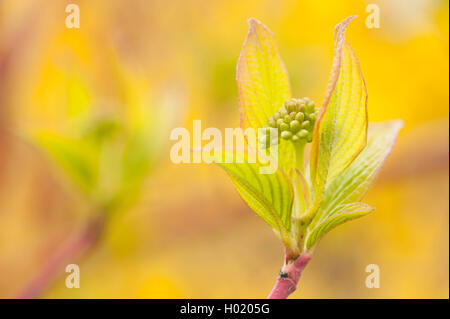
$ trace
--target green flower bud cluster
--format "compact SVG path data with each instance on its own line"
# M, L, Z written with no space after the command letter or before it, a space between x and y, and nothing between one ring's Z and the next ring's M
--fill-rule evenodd
M279 138L290 140L295 143L300 142L308 143L312 141L312 136L314 127L317 117L317 111L315 107L315 103L306 98L302 99L290 99L272 116L268 120L268 126L263 128L264 130L264 135L260 137L260 142L264 148L266 148L279 142ZM278 132L278 140L270 139L270 130L275 128Z

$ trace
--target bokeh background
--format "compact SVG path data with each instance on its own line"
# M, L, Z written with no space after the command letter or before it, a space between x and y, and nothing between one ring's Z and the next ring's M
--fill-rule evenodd
M86 194L34 139L35 132L44 131L83 140L80 132L98 117L110 117L128 132L137 127L150 127L149 139L142 145L152 145L148 171L142 170L141 182L130 188L135 199L111 213L99 239L82 258L73 260L81 269L81 289L66 289L64 269L41 298L264 298L271 289L282 263L283 253L280 242L266 225L249 210L220 168L205 164L173 165L169 159L169 129L179 126L192 130L192 120L201 118L203 127L239 127L235 65L248 28L246 20L250 17L258 18L272 29L290 74L294 96L308 96L320 103L325 91L333 54L333 26L351 14L360 16L350 27L346 37L358 55L368 88L370 122L402 118L406 122L393 152L365 202L378 208L373 214L340 227L329 233L320 243L292 298L449 298L449 174L448 169L449 121L449 28L448 0L337 1L265 0L190 1L128 0L19 1L0 0L0 298L15 297L27 285L55 251L84 228L100 210L98 195ZM122 152L123 140L106 152L102 195L117 184L116 170L109 160ZM80 6L81 29L66 29L64 8L70 2ZM369 29L365 26L366 6L370 3L378 4L381 10L380 29ZM380 289L368 289L365 285L367 264L380 265Z

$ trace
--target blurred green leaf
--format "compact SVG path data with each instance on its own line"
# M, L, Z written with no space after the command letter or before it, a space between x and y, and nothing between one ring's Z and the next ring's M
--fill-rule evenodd
M95 146L100 146L104 142L112 139L123 129L121 125L117 119L111 116L105 116L91 121L87 126L83 128L82 133L82 138L87 142Z
M46 132L38 132L37 137L38 143L46 150L51 157L74 182L84 191L88 194L92 194L95 189L97 182L97 158L94 150L81 140L64 137L54 133Z

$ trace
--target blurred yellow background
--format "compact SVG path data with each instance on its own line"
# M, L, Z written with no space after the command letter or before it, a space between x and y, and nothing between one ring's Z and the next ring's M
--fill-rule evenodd
M90 217L93 205L29 137L38 129L70 134L93 114L112 113L157 124L161 111L169 123L156 133L163 142L158 149L158 157L135 204L113 216L97 246L81 260L74 260L81 268L81 289L66 289L63 270L43 298L263 298L269 293L282 263L283 253L281 243L272 232L243 202L222 170L212 165L201 164L175 165L169 161L169 128L180 126L192 130L192 119L201 119L203 127L238 127L239 118L235 80L235 65L248 28L246 20L253 16L266 24L276 35L280 51L290 73L294 97L308 96L320 104L326 87L333 55L333 26L351 14L360 15L346 34L359 59L369 92L369 120L380 121L401 118L406 122L397 144L365 202L377 208L375 213L331 231L320 243L292 298L449 298L449 181L448 177L449 111L449 8L446 0L336 1L265 0L189 1L118 0L26 1L1 0L0 7L0 298L12 298L27 284L49 257L70 235L78 231ZM69 2L80 6L80 29L67 29L65 7ZM365 24L368 3L379 4L381 16L379 29L368 29ZM380 289L368 289L365 285L367 264L380 265Z

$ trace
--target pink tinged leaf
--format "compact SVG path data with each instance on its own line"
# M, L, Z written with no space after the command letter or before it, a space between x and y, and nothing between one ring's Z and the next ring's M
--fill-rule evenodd
M291 95L288 74L281 58L278 52L274 36L270 30L263 24L254 18L250 18L248 21L250 28L246 39L243 45L237 66L237 74L236 78L239 98L241 127L245 128L250 127L259 128L267 125L267 119L275 113Z
M360 68L358 60L353 50L346 41L344 35L346 29L355 16L351 16L335 27L335 55L329 83L316 125L311 152L311 177L314 189L314 200L316 205L320 204L325 187L331 182L349 166L366 145L368 120L367 115L367 93L365 83Z
M238 89L240 112L240 124L243 129L248 127L259 128L267 126L268 117L272 116L291 96L289 77L287 71L278 51L274 35L264 24L253 18L248 20L250 28L246 39L243 45L237 66L237 73L236 78ZM290 142L281 141L278 151L279 156L277 160L281 168L288 173L293 166L292 162L294 154L293 148Z

